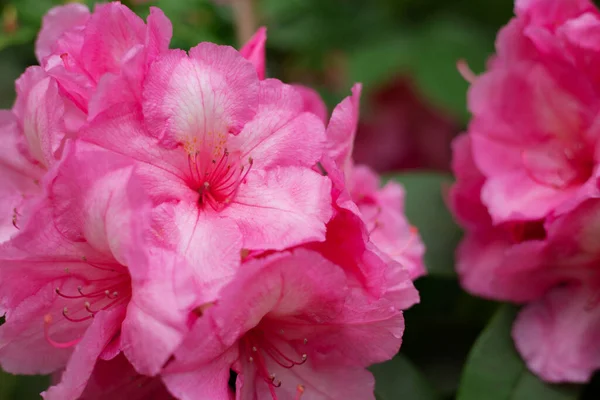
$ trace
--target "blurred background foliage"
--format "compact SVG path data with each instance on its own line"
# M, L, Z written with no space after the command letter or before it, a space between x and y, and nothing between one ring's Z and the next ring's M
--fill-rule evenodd
M506 0L254 0L255 15L251 23L268 27L268 75L289 82L305 84L317 88L330 108L346 96L353 82L362 82L364 86L355 158L405 185L407 192L406 215L419 229L428 249L426 259L430 275L415 282L421 294L421 303L406 312L406 331L401 353L392 361L372 368L377 378L376 394L379 400L567 400L600 398L600 378L586 387L546 385L529 373L513 348L509 330L517 308L475 298L461 291L454 272L453 255L461 234L444 205L444 193L452 181L449 171L451 139L465 128L469 117L465 102L468 85L456 70L456 61L464 59L476 73L482 72L487 58L493 52L495 33L511 18L513 1ZM240 47L239 18L231 4L246 0L129 0L124 2L145 18L149 5L161 7L174 24L172 47L188 49L203 40ZM65 3L57 0L0 0L0 108L10 108L14 100L14 81L28 65L36 64L33 45L42 17L50 7ZM0 372L0 400L40 398L37 394L48 385L48 377L17 377ZM80 1L92 6L95 1Z

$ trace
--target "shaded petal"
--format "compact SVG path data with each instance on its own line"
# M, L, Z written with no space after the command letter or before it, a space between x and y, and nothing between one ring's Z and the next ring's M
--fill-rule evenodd
M128 306L126 319L123 323L121 338L122 347L125 354L139 372L146 375L156 375L179 345L188 329L188 319L193 306L197 304L196 295L197 285L192 274L192 268L186 264L186 260L177 254L158 249L144 251L138 247L127 264L132 277L132 298Z
M174 399L168 392L160 378L153 378L140 375L134 370L132 365L127 360L122 354L109 361L98 361L85 389L79 400L102 400L108 398L112 400L172 400Z
M17 97L14 111L21 123L31 156L43 165L48 167L55 162L56 153L60 146L66 132L63 119L65 111L64 101L60 95L56 81L50 77L39 67L29 67L16 83Z
M60 383L49 388L46 392L42 393L42 397L47 400L63 400L78 399L83 392L92 373L99 356L105 347L119 332L120 324L123 319L125 312L124 308L120 307L107 311L101 311L94 317L91 325L80 342L76 347L62 376Z

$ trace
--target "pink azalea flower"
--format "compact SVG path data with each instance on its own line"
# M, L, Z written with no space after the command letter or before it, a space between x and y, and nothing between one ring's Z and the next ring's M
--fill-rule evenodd
M563 212L593 194L596 189L599 126L597 117L599 105L597 67L600 61L597 45L591 43L590 37L600 31L600 15L590 1L561 2L552 0L517 1L515 18L498 34L497 55L490 61L488 71L474 80L467 99L473 116L469 129L475 162L485 178L481 196L495 224L515 219L539 220L554 212Z
M199 392L212 399L229 399L231 395L228 385L231 369L237 373L235 398L242 400L273 398L281 400L342 398L347 399L373 399L374 379L365 366L389 359L395 355L400 345L403 328L402 314L386 300L373 301L365 297L362 290L349 287L344 270L314 252L298 249L290 253L286 252L248 261L230 284L223 288L217 303L205 310L163 374L163 378L170 391L179 399L192 399Z
M600 227L600 201L596 198L586 200L567 213L559 216L551 216L543 220L532 221L515 219L495 225L481 200L481 192L485 178L474 163L470 136L463 135L454 142L454 164L457 180L450 193L450 203L456 217L467 230L465 238L457 250L457 268L462 284L469 292L488 298L526 304L513 326L513 336L517 347L530 369L544 379L553 382L584 382L589 380L594 370L600 368L600 354L596 347L596 334L600 325L600 304L598 300L600 249L593 238Z
M0 312L6 313L6 323L0 327L0 363L7 372L26 374L45 374L65 368L61 381L43 394L46 399L77 399L82 393L98 359L110 360L122 351L139 370L149 373L157 373L188 329L188 314L196 300L193 294L187 295L181 284L193 282L183 259L161 249L151 249L144 243L139 224L148 219L147 209L139 187L131 183L132 166L121 158L88 150L68 148L67 155L58 169L51 170L52 179L45 199L38 201L31 216L18 234L0 247ZM93 164L82 164L78 157L100 161ZM148 307L156 296L160 297L160 302ZM154 279L147 280L150 269Z
M312 241L325 239L325 224L331 217L331 181L311 169L321 157L324 138L324 125L313 114L302 112L302 99L293 88L273 79L259 81L253 66L232 48L203 42L191 50L189 56L181 51L172 51L159 58L152 66L145 80L142 107L114 108L96 118L80 135L80 139L124 155L138 162L144 184L153 200L156 240L186 255L200 280L206 283L204 292L207 303L238 269L241 249L256 250L278 250Z

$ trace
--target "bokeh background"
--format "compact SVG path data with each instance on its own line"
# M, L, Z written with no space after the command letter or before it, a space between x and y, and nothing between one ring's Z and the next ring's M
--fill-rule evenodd
M368 164L386 176L404 183L408 193L406 210L410 221L419 228L428 248L426 260L430 275L416 282L421 294L421 303L406 313L407 328L401 354L389 363L372 368L377 377L377 397L382 400L486 400L548 400L600 399L596 382L587 387L547 386L528 373L512 346L509 328L516 309L472 297L461 290L453 270L453 254L461 234L444 206L444 191L450 183L451 140L467 126L469 116L466 106L467 83L457 71L456 62L464 59L475 73L483 71L486 59L493 52L495 33L512 17L512 0L166 0L143 1L122 1L145 18L151 5L161 7L174 24L172 47L188 49L203 40L239 47L257 26L268 26L268 75L290 83L303 83L320 91L330 109L346 95L354 82L362 82L364 86L361 108L361 119L354 156L358 162ZM10 108L14 100L14 81L27 66L35 64L33 45L43 15L49 9L64 2L52 0L0 0L0 108ZM16 377L0 372L0 400L19 399L36 399L49 380L45 377Z

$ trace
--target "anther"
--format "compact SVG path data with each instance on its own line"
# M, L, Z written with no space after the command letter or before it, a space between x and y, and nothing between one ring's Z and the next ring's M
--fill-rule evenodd
M257 348L254 346L253 345L252 350L253 352L257 352Z
M308 339L306 338L304 338L303 342L305 346L308 342Z
M253 357L249 357L248 360L248 361L252 363L254 360L254 358Z

